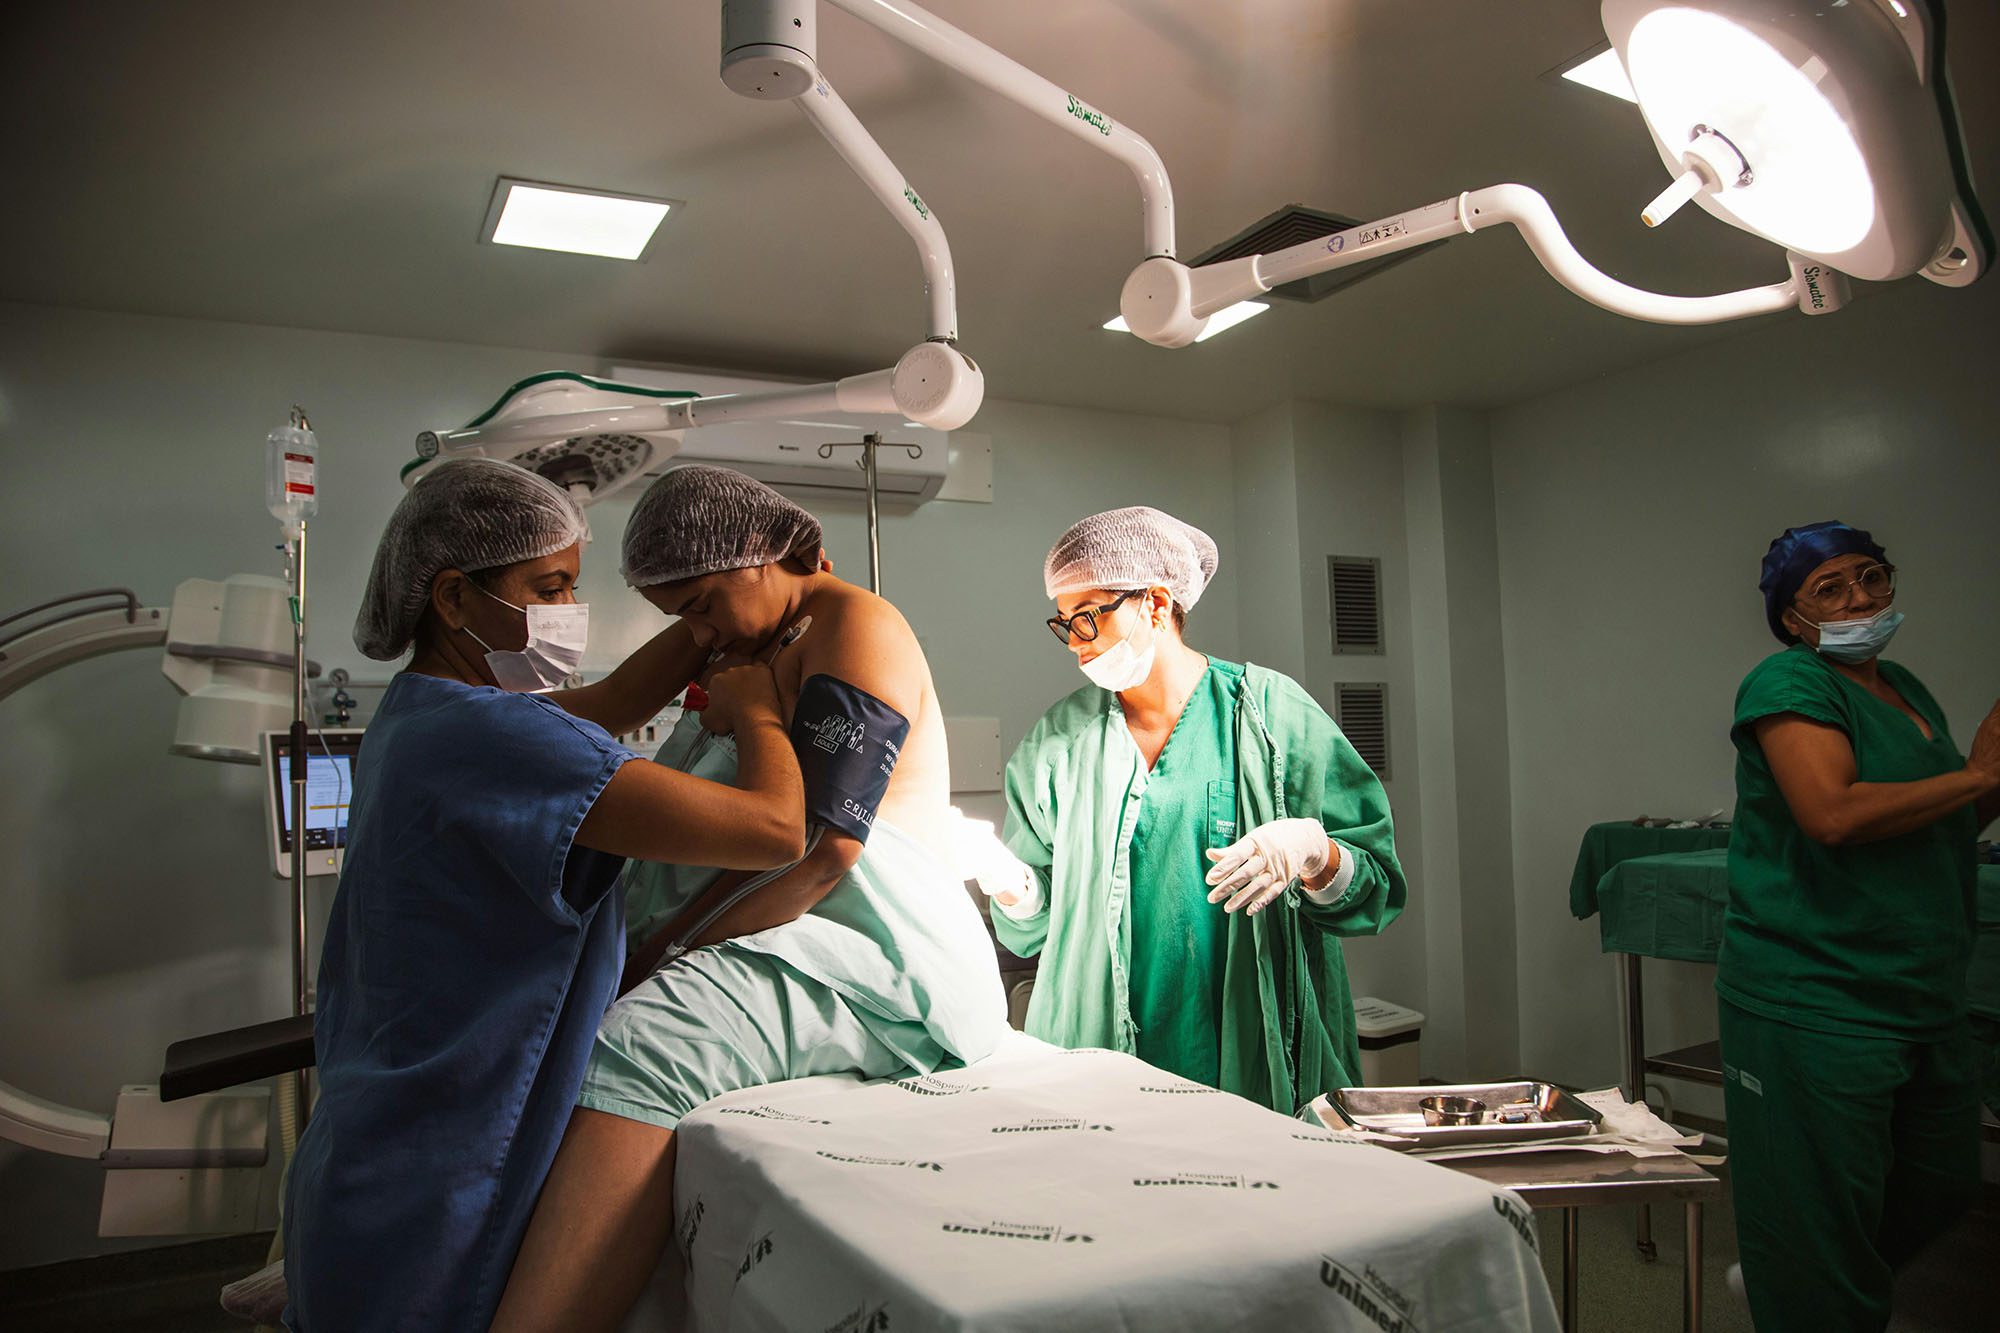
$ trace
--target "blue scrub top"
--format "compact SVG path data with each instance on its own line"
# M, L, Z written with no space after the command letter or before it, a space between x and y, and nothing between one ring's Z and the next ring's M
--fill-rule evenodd
M356 763L346 859L321 957L315 1039L321 1095L290 1170L284 1220L290 1327L296 1330L487 1329L572 1108L599 1022L615 993L623 959L622 904L607 893L623 860L571 845L579 825L613 774L631 756L597 726L570 716L548 700L404 671L392 683L367 731Z

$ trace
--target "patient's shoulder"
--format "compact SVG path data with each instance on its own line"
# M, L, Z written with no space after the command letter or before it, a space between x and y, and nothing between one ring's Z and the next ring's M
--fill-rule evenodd
M802 680L823 672L843 679L899 706L916 702L929 682L929 673L913 630L899 610L886 599L850 584L830 580L808 603L813 625L798 645L798 668Z

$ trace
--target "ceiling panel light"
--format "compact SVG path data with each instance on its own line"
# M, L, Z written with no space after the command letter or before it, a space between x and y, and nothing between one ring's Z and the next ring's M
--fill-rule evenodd
M1562 78L1629 102L1636 102L1636 97L1626 72L1615 49L1607 49L1561 71Z
M662 221L679 202L502 178L496 186L481 239L492 243L629 260L644 259Z
M1246 300L1225 308L1210 316L1206 326L1193 342L1198 343L1236 326L1262 313L1269 308L1268 303ZM1106 330L1129 334L1130 328L1121 314L1105 322L1101 327Z

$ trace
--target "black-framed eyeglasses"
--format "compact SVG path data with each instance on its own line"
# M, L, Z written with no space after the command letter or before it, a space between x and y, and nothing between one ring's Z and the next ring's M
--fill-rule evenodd
M1078 641L1091 642L1098 636L1097 617L1110 614L1131 598L1145 594L1146 589L1135 589L1122 593L1110 602L1094 607L1081 609L1070 617L1053 616L1045 622L1058 639L1067 647L1073 635Z
M1830 573L1801 588L1794 599L1801 605L1823 614L1835 613L1847 607L1852 588L1859 587L1873 600L1886 601L1894 598L1896 567L1885 562L1865 566L1851 577Z

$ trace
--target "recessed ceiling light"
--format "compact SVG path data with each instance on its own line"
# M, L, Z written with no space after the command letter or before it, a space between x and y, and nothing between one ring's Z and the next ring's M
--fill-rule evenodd
M680 201L639 197L574 187L559 186L502 177L495 188L481 240L499 244L639 261L645 256L662 221Z
M1269 308L1267 303L1246 300L1225 308L1209 317L1206 327L1193 341L1199 343L1240 324L1262 313ZM1128 325L1121 315L1112 318L1101 326L1104 330L1129 333Z
M1561 70L1561 77L1581 85L1635 104L1636 96L1626 72L1615 50L1608 47L1602 51Z

